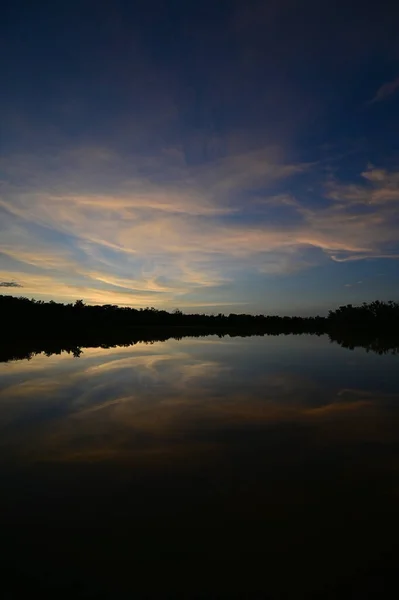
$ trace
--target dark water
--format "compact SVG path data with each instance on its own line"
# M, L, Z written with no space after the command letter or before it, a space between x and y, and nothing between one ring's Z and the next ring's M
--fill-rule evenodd
M5 598L37 596L59 598L219 598L293 598L390 597L397 592L396 571L399 554L399 357L346 350L320 337L302 336L233 339L210 337L111 349L86 349L79 359L67 354L0 364L0 521L3 552L1 590Z

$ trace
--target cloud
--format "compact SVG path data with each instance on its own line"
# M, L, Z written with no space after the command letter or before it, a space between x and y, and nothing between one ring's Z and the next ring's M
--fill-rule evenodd
M332 180L327 184L326 194L329 199L340 202L344 202L348 205L356 206L365 205L388 205L391 203L399 202L399 171L389 171L385 169L377 168L369 164L366 170L360 174L365 183L343 183Z
M3 184L0 200L4 226L0 244L1 276L6 282L12 278L21 282L28 294L70 301L79 297L90 303L113 303L135 306L152 305L168 307L229 306L231 290L242 278L252 274L258 277L292 273L328 261L343 262L376 258L397 258L397 212L399 200L399 172L368 166L354 183L331 178L320 190L319 204L307 202L301 182L317 165L285 161L280 150L269 148L220 158L198 166L186 165L178 150L153 159L138 157L129 174L125 158L91 149L65 155L66 165L54 178L46 159L28 158L27 162L8 159L6 173L10 179L36 164L33 183L20 178L19 183ZM95 173L102 177L107 173L101 193L96 193ZM238 300L244 303L248 300L241 296Z
M143 288L135 289L132 287L117 291L96 286L96 280L84 280L79 283L69 283L62 280L63 273L56 275L33 274L25 273L22 271L18 273L19 278L23 281L24 293L36 297L41 297L60 298L64 301L70 302L78 298L82 298L89 303L94 304L117 304L139 308L139 307L156 304L160 302L172 305L173 303L174 295L166 293L161 300L157 292L153 290Z
M399 253L395 254L374 254L367 252L360 254L356 254L344 256L345 255L338 256L334 254L331 254L330 257L334 262L347 262L363 260L382 259L387 259L392 260L399 259Z
M251 186L267 186L307 170L307 165L285 163L280 151L272 148L227 156L197 167L187 166L178 151L165 153L157 159L138 159L127 169L122 158L92 149L65 153L60 157L18 156L4 164L10 180L17 180L18 184L4 184L0 204L9 220L8 235L2 238L0 250L5 257L42 270L66 273L116 287L182 294L201 288L209 288L224 285L233 279L226 268L231 256L241 259L280 245L281 233L263 230L259 227L248 228L224 222L224 218L242 215L243 209L237 196ZM108 169L108 185L113 182L111 193L95 193L96 184L92 169L103 180ZM62 240L66 235L70 237L67 247L54 239L54 233ZM53 239L46 245L43 238L49 230ZM34 227L40 230L41 235L32 232ZM122 176L115 182L115 172ZM60 165L64 160L65 164L60 174ZM110 261L109 254L117 257Z
M22 285L12 281L0 281L0 287L13 288L18 288L23 287Z
M373 104L380 101L385 99L395 93L399 88L399 76L393 80L382 85L377 91L375 95L369 102L369 104Z
M357 285L360 285L364 282L360 281L358 281L354 283L349 283L345 284L345 287L353 287Z

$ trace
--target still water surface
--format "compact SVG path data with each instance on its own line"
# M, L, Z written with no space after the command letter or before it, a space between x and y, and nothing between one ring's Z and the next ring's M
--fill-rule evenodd
M381 597L383 586L394 573L398 559L399 519L399 357L346 350L322 337L302 336L184 339L108 349L85 349L79 359L65 353L0 364L0 522L5 555L2 565L4 589L78 598L271 597Z

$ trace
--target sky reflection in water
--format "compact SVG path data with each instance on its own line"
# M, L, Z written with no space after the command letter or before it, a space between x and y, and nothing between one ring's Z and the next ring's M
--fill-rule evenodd
M345 350L322 337L289 337L188 339L113 349L85 349L81 357L38 355L31 360L0 364L1 473L6 491L1 501L2 521L9 527L18 557L22 543L27 561L17 559L23 574L32 561L26 536L46 539L46 552L73 552L73 568L63 555L51 572L64 568L84 585L80 562L85 555L85 573L96 565L96 577L103 588L124 580L117 569L140 547L140 560L168 562L199 555L230 564L233 559L248 567L260 559L270 565L267 587L289 592L290 583L277 576L279 569L293 568L297 597L352 577L353 572L368 572L394 544L399 484L398 408L399 404L398 357ZM305 575L309 561L317 561L317 574ZM60 529L69 531L66 539L56 547ZM107 576L99 575L98 564L107 564Z

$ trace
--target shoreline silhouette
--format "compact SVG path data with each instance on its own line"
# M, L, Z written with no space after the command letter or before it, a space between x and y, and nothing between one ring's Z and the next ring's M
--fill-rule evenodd
M0 296L0 307L3 320L3 342L0 352L0 362L29 358L42 352L49 355L67 351L78 357L82 352L82 348L128 346L143 342L148 343L186 337L203 337L211 335L238 337L273 335L328 335L331 341L349 349L360 347L381 354L388 353L399 354L399 304L392 301L386 302L376 301L358 306L346 305L328 313L326 317L293 317L270 315L229 314L225 315L186 314L179 310L169 312L153 308L135 309L110 305L96 306L86 305L79 299L73 304L63 304L52 301L46 302L8 296Z

